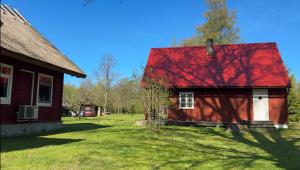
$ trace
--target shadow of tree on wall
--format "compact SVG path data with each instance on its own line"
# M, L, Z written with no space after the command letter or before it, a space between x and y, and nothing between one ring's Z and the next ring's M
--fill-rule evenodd
M159 70L155 73L148 72L147 74L154 79L164 77L169 81L165 85L174 91L173 100L175 106L178 106L177 92L181 90L195 90L195 88L203 86L211 89L206 89L196 90L195 95L200 98L195 98L195 104L199 106L200 118L206 121L216 121L216 115L218 121L226 122L246 120L252 120L252 93L251 86L262 87L273 85L268 82L274 82L274 78L283 85L287 76L280 57L276 56L267 55L268 53L277 52L276 45L264 44L257 46L240 46L235 49L222 46L216 50L216 56L207 57L201 58L202 62L195 54L201 48L196 48L192 51L182 47L181 56L175 60L168 56L173 52L170 49L169 54L162 50L155 51L157 56L162 56L163 59L157 60L150 66L153 70ZM276 166L289 169L295 169L300 167L300 152L299 147L294 144L300 141L300 137L291 139L282 137L281 131L276 132L249 132L255 140L250 140L239 134L233 134L233 137L229 137L220 132L220 133L213 130L210 132L226 139L234 140L255 148L260 149L271 155L271 157L258 155L250 152L245 153L241 152L232 145L229 149L212 146L203 145L193 146L182 145L175 141L166 141L175 147L179 147L197 152L214 153L235 160L237 157L233 155L223 155L222 150L237 153L240 159L246 159L242 162L232 162L232 164L225 166L230 167L240 166L247 167L257 160L269 160L277 162ZM286 120L286 96L281 96L285 103L281 108L277 109L279 115L279 121ZM238 89L241 87L249 91L241 95L227 94L219 90L224 88L228 88L237 93L244 89ZM179 120L189 120L194 118L187 114L177 114ZM191 168L205 162L202 160L199 162L192 160ZM172 107L170 111L181 113L178 107ZM171 85L178 84L179 81L183 87L174 87ZM259 58L253 59L255 53L260 53ZM207 96L201 94L201 90L206 91ZM198 136L188 136L189 140ZM238 83L241 86L233 86ZM189 89L185 89L184 87L192 87ZM164 163L172 163L172 161ZM235 89L231 88L238 87Z
M205 53L205 47L186 47L174 49L156 49L151 54L154 61L147 65L145 75L152 79L164 79L166 83L164 85L171 89L175 96L181 90L195 91L195 96L200 97L195 100L196 106L201 106L199 107L201 119L208 121L217 119L224 122L233 120L237 121L246 120L251 120L252 86L258 87L275 86L271 82L276 82L282 85L281 87L286 86L288 81L287 74L281 59L278 55L278 51L275 44L266 43L257 45L221 46L216 46L215 52L215 56L201 56ZM188 115L180 114L183 119L194 119ZM173 112L180 112L177 107L170 110ZM172 100L178 107L178 99ZM199 90L199 87L206 87ZM283 87L281 90L287 91ZM189 86L189 89L184 88ZM204 96L208 94L209 96Z
M110 127L112 126L93 124L95 123L76 123L72 124L64 124L62 129L56 130L57 131L45 132L27 136L20 137L6 138L1 139L1 153L3 152L7 152L19 150L38 148L46 146L51 146L67 144L75 142L79 142L84 140L86 139L75 139L55 138L51 138L47 137L48 135L64 133L75 132L85 131L89 130L93 130Z

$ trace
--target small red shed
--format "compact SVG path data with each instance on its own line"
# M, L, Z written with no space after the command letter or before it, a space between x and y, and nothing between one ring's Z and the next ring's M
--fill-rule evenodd
M162 84L173 92L170 99L172 104L168 111L168 120L178 122L197 122L220 123L222 124L261 121L268 121L273 123L275 127L279 128L281 127L286 128L288 115L287 104L287 96L289 85L288 73L282 60L278 49L276 43L261 43L241 44L219 45L213 45L212 40L204 46L161 48L155 48L151 49L144 76L154 80L164 79L165 84Z
M6 5L1 5L1 49L0 66L1 70L0 79L0 92L1 102L0 106L1 126L1 136L7 136L20 135L28 133L56 129L62 127L60 113L62 105L62 101L64 73L74 76L83 78L87 75L65 56L37 31L30 24L17 10L11 8Z

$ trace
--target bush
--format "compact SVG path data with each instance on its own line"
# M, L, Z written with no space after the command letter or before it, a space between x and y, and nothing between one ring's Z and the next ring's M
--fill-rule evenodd
M289 115L289 119L288 117L289 122L300 122L300 113L295 114Z

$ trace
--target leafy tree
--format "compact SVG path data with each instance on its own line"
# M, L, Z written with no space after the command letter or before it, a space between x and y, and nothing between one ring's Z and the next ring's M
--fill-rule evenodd
M299 99L296 94L296 80L294 75L292 75L290 76L291 88L289 89L288 100L288 107L289 115L293 115L300 114L300 104ZM295 116L290 117L292 118ZM298 115L297 117L299 117Z
M94 91L94 87L93 83L88 79L84 79L86 80L83 80L78 89L78 93L77 91L78 97L78 101L80 104L80 105L84 104L88 104L95 105L96 103L95 104L96 95Z
M72 111L76 113L78 113L80 103L78 101L78 91L77 87L71 84L66 84L64 85L63 98L63 105L66 106Z
M235 11L229 11L227 7L226 2L225 0L206 0L209 9L208 11L204 13L204 18L205 17L207 21L203 25L199 26L196 28L197 32L197 34L193 37L189 39L185 39L182 43L183 46L200 45L201 45L205 44L207 39L213 39L216 44L226 44L235 43L240 40L239 39L239 27L238 29L235 25L236 14Z

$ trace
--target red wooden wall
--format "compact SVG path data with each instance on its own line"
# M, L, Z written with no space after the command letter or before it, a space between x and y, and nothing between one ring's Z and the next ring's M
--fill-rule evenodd
M0 109L1 123L12 123L16 122L17 118L16 112L18 111L19 105L30 104L29 100L31 95L31 80L32 76L28 73L22 72L21 69L24 69L35 72L34 90L33 105L37 104L36 103L37 87L37 79L38 73L41 73L53 76L53 87L52 106L49 107L39 106L38 122L56 122L61 120L60 111L61 111L63 88L63 80L64 76L63 73L58 72L26 63L6 57L1 55L0 59L0 63L4 63L6 64L13 65L13 75L11 105L1 104Z
M168 111L168 120L187 121L198 121L221 122L239 122L243 120L253 120L253 110L252 89L235 89L193 89L177 90L173 91L173 96L171 97L171 101L172 105ZM286 89L269 89L269 109L270 119L273 123L278 124L287 124L287 94ZM194 101L195 99L194 109L179 109L179 101L178 97L179 91L185 92L190 91L194 92Z

